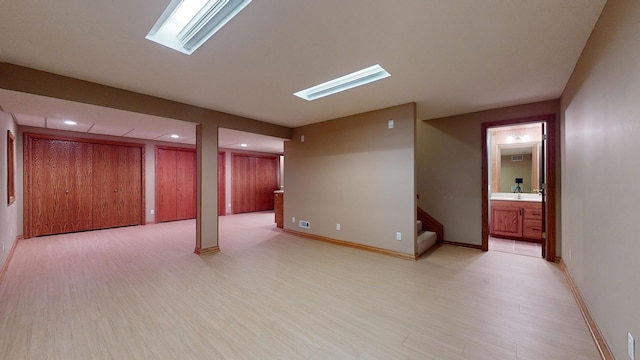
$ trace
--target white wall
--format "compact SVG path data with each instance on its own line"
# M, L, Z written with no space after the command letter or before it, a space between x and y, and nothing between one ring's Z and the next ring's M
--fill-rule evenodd
M18 179L16 175L15 181L16 187L16 200L13 204L8 205L8 191L7 187L8 179L7 132L9 129L16 138L16 152L18 151L18 137L17 126L10 114L0 110L0 270L4 264L12 247L16 241L18 235L22 233L19 229L18 224L19 208L18 204L22 198L22 193L18 188ZM19 167L16 164L15 170L17 176ZM16 163L19 161L16 154Z
M637 189L640 179L640 0L609 0L561 98L562 117L564 121L564 135L562 147L562 179L563 259L576 282L591 312L616 358L627 359L627 332L631 332L636 339L636 358L640 357L640 249L639 221L640 217L640 193Z

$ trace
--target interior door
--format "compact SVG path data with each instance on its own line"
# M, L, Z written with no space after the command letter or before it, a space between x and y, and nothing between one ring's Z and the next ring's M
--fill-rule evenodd
M274 209L274 192L277 188L277 158L273 157L256 157L256 211L270 210Z
M547 233L546 228L546 216L547 194L547 176L548 172L547 149L548 144L547 127L546 122L543 122L541 132L542 139L540 149L541 154L540 155L540 182L539 191L541 195L542 201L542 240L541 244L542 250L542 257L547 258L547 248L548 244L546 236Z
M160 222L176 220L177 197L176 192L177 185L176 168L177 155L175 151L164 149L157 149L156 154L156 221Z
M118 226L119 221L118 214L118 199L117 194L119 185L118 172L119 153L115 151L113 146L104 144L93 144L93 220L95 229L106 228Z
M29 157L28 180L29 194L29 228L26 232L27 237L91 229L92 225L91 192L91 144L59 140L35 138L27 138Z
M177 220L191 219L196 217L196 203L195 180L196 159L195 152L189 151L176 151L176 157L176 216Z
M218 216L226 215L226 167L225 152L219 152L218 155Z
M256 158L252 156L233 154L232 161L232 194L233 212L237 213L252 212L256 210L256 178L255 174L256 164Z
M116 226L120 226L135 225L140 223L142 211L141 205L142 201L142 159L141 148L137 147L123 146L114 146L113 151L116 152L119 160L117 164L117 185L116 192L118 220Z

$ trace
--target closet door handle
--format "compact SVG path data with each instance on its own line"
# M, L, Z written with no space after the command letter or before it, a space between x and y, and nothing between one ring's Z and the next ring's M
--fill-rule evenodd
M114 189L114 192L118 192L118 189Z
M65 194L69 194L69 191L67 190L66 189Z

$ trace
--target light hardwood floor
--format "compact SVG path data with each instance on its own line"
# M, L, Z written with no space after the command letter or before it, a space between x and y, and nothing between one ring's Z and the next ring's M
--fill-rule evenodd
M531 256L541 258L542 256L542 248L540 243L531 242L497 238L489 236L489 251L497 251L511 253L520 255Z
M275 229L271 212L221 217L221 252L200 257L194 254L195 221L185 221L21 240L0 289L0 359L555 359L599 359L598 353L559 266L537 258L447 246L441 247L414 262L297 237Z

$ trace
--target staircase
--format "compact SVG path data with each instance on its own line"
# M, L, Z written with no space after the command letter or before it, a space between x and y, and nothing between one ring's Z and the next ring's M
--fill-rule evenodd
M435 243L443 241L443 225L419 207L417 209L417 235L416 258L432 247Z
M423 230L423 224L421 220L417 220L417 225L416 223L417 231L417 237L416 258L422 254L434 245L437 241L437 236L436 232Z

